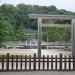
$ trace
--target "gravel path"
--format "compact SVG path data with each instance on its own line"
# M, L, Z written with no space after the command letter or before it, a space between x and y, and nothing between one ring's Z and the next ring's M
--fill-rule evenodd
M41 72L37 71L34 71L30 72L0 72L0 75L75 75L75 72L74 71L68 72L63 72L51 71L50 72L48 71L44 72L46 71L39 71Z
M3 55L1 54L6 55L6 53L10 53L12 55L29 55L33 56L34 52L35 53L37 54L38 50L36 49L0 49L0 55ZM49 56L54 55L59 55L60 53L64 55L69 55L73 52L69 51L66 51L58 49L52 49L46 50L48 49L42 49L41 52L42 54L40 55L46 55L44 56L51 55Z

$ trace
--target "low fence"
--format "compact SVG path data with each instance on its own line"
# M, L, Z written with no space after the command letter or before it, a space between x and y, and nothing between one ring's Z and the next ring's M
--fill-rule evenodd
M0 69L1 73L3 71L74 71L75 69L75 57L69 56L62 56L62 55L61 53L58 57L57 55L55 56L51 55L50 57L49 54L46 58L44 55L41 57L40 58L36 57L36 55L35 53L33 57L30 56L32 55L27 56L26 54L25 56L19 55L9 55L9 53L5 55L0 55Z

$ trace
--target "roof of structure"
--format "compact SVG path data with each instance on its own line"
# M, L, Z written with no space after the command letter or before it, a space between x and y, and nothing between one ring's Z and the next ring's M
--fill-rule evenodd
M36 35L37 33L37 31L29 28L24 30L26 31L25 32L29 35Z

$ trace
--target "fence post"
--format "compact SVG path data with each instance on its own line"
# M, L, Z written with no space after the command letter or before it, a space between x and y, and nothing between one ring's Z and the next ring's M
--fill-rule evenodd
M51 70L53 70L53 55L51 55Z
M57 68L57 54L55 57L55 70L59 70Z
M14 56L13 54L11 58L12 60L12 69L13 71L13 66L14 66L13 62L14 58Z
M47 55L47 70L49 70L49 55Z
M25 70L27 70L27 55L25 55Z
M16 70L18 70L18 55L16 55Z
M7 57L6 55L7 59L7 61L6 70L9 71L9 53L7 53Z
M73 70L75 70L75 56L73 56Z
M43 55L43 71L45 68L45 55Z
M22 62L23 56L21 54L20 65L21 71L22 69Z
M69 71L71 68L71 56L69 56Z
M33 67L34 65L34 70L36 70L36 54L34 54L34 64Z
M29 70L31 70L31 54L29 57Z
M38 70L40 70L40 57L38 57Z
M65 71L67 66L65 65L67 65L66 62L66 54L64 57L64 69Z
M60 70L62 70L62 55L61 53L59 57L60 59Z
M2 71L4 71L4 55L2 55L2 60L1 58L2 64Z

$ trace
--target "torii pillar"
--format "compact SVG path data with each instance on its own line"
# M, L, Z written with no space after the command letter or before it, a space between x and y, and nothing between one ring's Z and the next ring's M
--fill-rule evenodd
M72 56L74 56L75 58L75 19L73 19L72 22L72 27L71 31L72 39Z
M42 19L40 18L38 18L38 57L41 57L41 47L42 35Z

